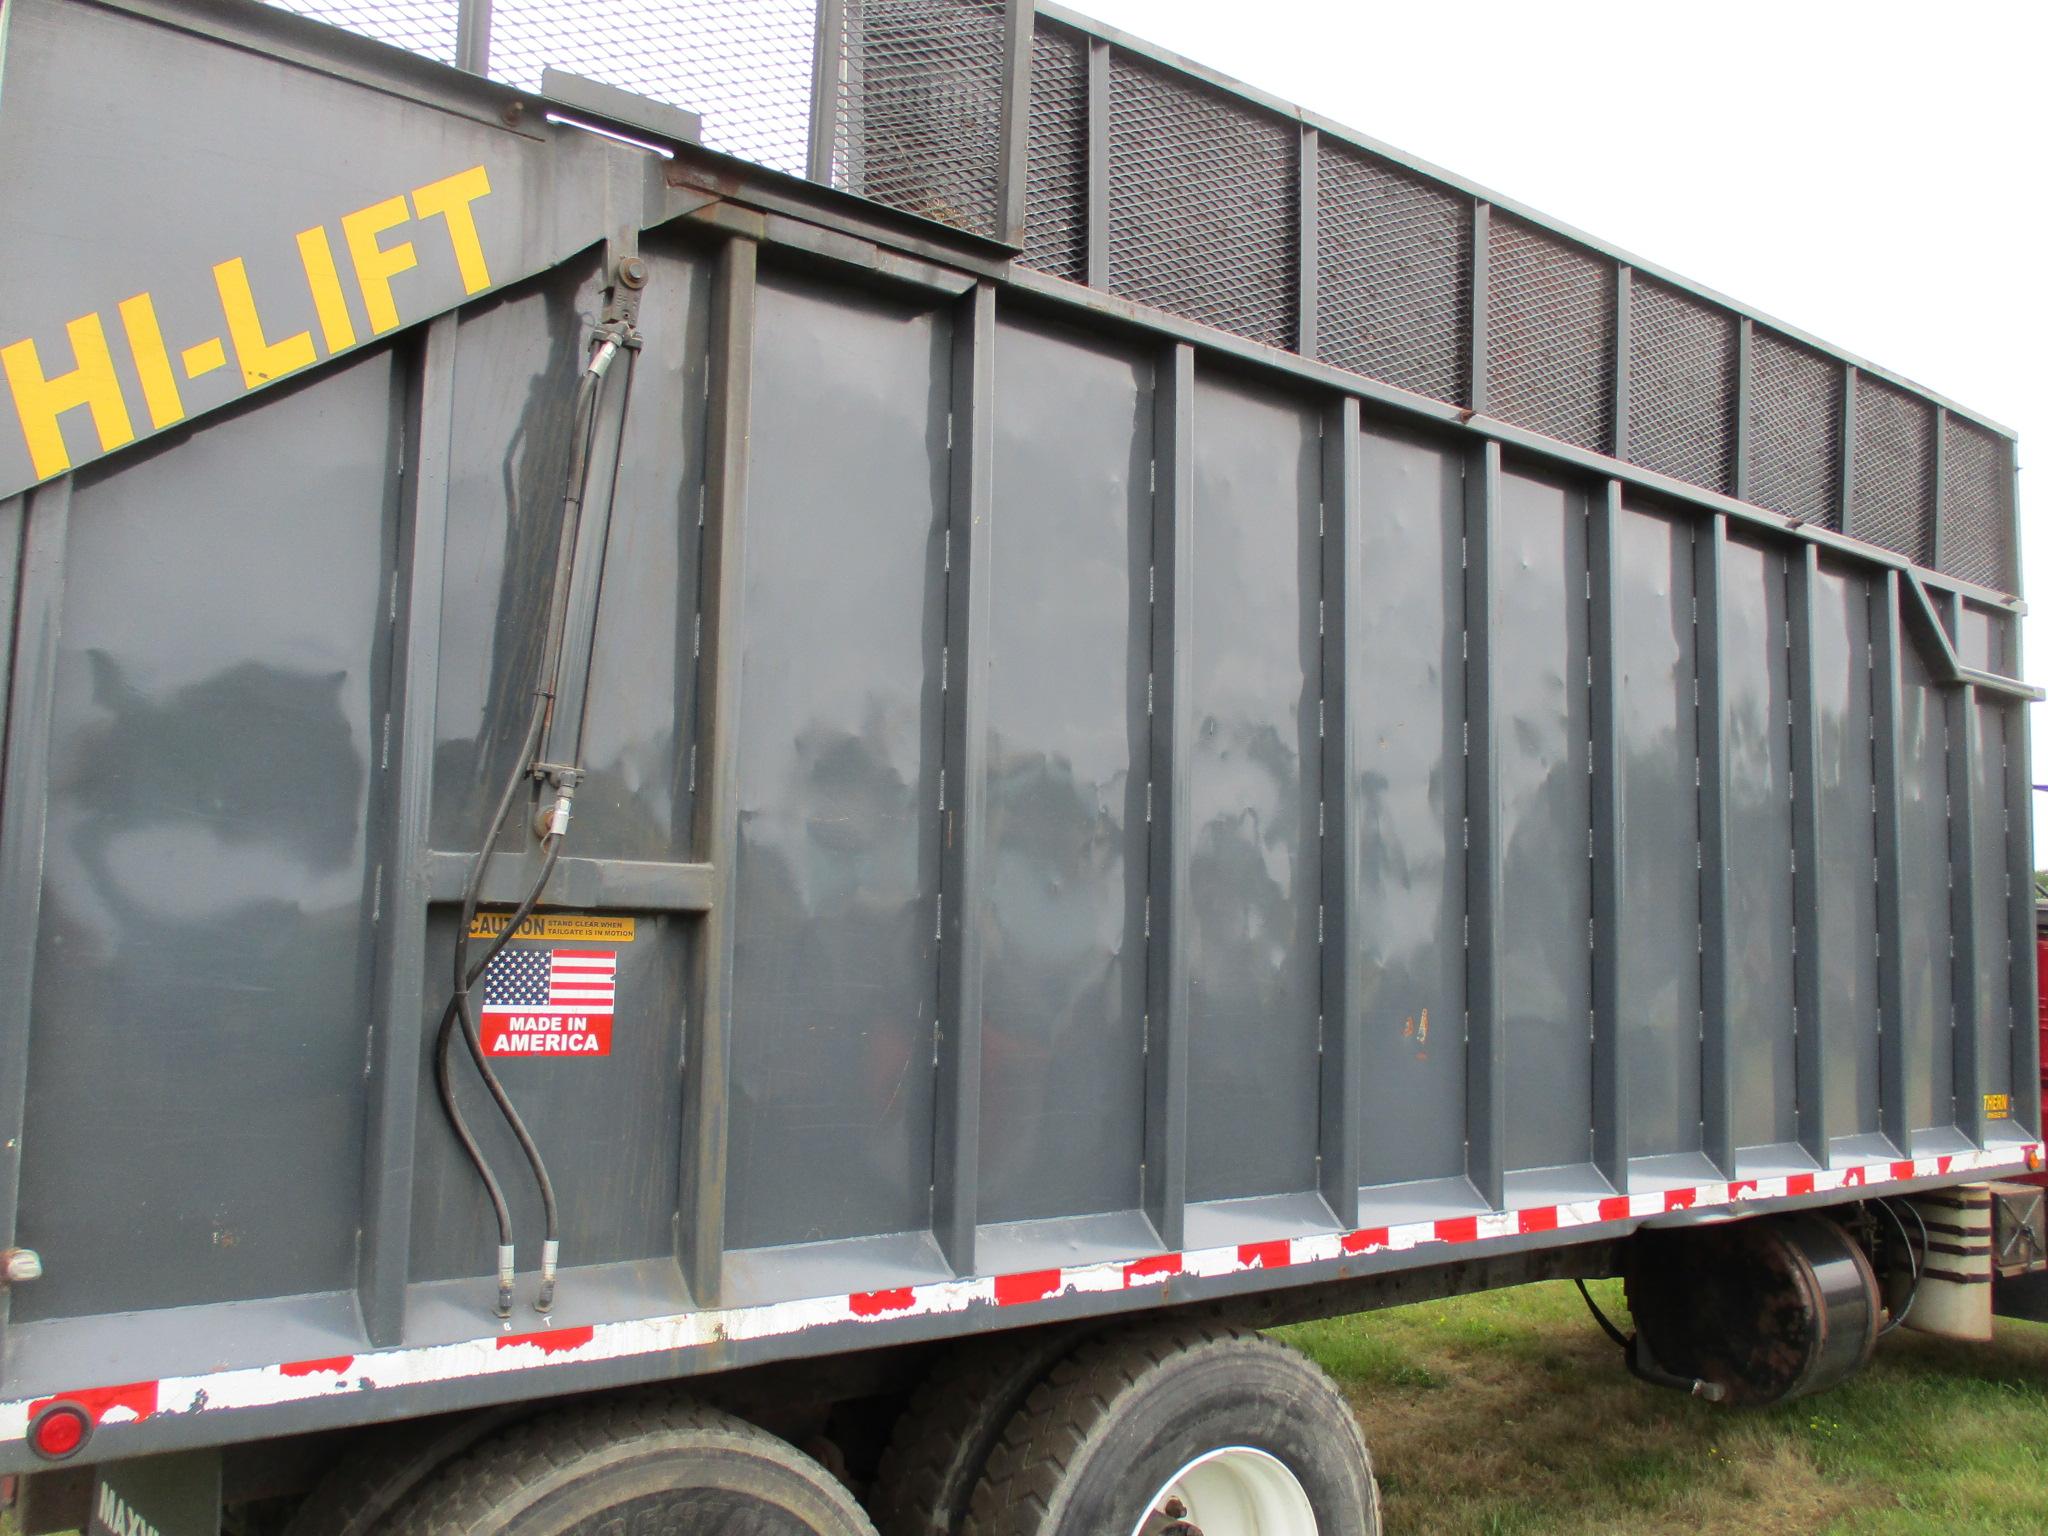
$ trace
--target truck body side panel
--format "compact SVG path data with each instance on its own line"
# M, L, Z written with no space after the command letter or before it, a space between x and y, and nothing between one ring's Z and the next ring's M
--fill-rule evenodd
M1 1292L0 1472L33 1464L21 1438L38 1404L68 1395L96 1419L95 1458L203 1445L1377 1273L2018 1170L2039 1154L2034 976L2015 949L2029 831L2015 599L1809 523L1304 356L1287 263L1258 262L1260 337L1230 330L1222 269L1133 247L1114 273L1167 307L1029 272L1009 247L675 141L642 148L549 120L546 102L251 6L153 0L12 0L0 167L0 346L13 361L0 457L0 1247L33 1247L44 1274ZM520 756L569 491L591 518L570 570L566 676L548 749L586 775L540 910L476 989L489 1050L555 1177L565 1270L553 1313L530 1312L542 1216L517 1147L457 1046L456 1095L506 1188L522 1277L516 1321L492 1314L495 1221L433 1080L465 886L507 775L526 787L484 877L474 954L535 878L537 783ZM1467 381L1541 385L1523 342L1561 236L1501 217L1506 286L1420 306L1504 323ZM1571 386L1624 341L1620 278L1580 252L1560 293L1592 295ZM1193 128L1224 96L1118 41L1115 79ZM586 485L567 486L578 378L609 315L635 330L596 392ZM1349 150L1332 236L1370 232L1369 163ZM1577 400L1556 417L1589 443L1626 426ZM1295 128L1253 146L1284 170Z

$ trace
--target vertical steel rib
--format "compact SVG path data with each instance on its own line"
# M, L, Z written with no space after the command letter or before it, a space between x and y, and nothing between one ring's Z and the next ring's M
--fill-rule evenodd
M1907 1153L1911 1127L1909 1076L1912 1066L1906 1049L1903 884L1903 800L1905 768L1902 741L1905 636L1901 621L1899 577L1888 570L1871 583L1872 733L1878 935L1877 975L1880 1042L1879 1080L1880 1128L1896 1150Z
M1324 701L1322 887L1324 905L1319 1150L1322 1194L1340 1223L1357 1225L1361 1181L1363 1017L1360 970L1364 816L1356 786L1360 763L1360 697L1367 676L1365 660L1352 647L1364 604L1362 447L1359 403L1347 398L1329 413L1325 428L1323 472L1323 697Z
M459 68L478 75L488 75L490 67L493 18L493 0L459 0L457 20L457 63Z
M943 738L944 778L953 789L943 812L941 890L944 895L940 961L940 999L934 1163L934 1232L955 1272L972 1273L975 1267L983 1014L983 940L986 891L987 710L990 679L990 602L995 392L996 292L983 282L962 301L955 313L952 374L954 430L949 515L950 568L946 588L947 683Z
M1986 1140L1982 1046L1982 991L1979 981L1983 952L1977 913L1977 886L1976 785L1981 749L1977 688L1966 684L1945 691L1951 909L1954 1093L1956 1127L1980 1148ZM1941 618L1952 643L1960 632L1959 605L1951 593L1943 595Z
M1857 449L1857 423L1856 400L1859 382L1859 370L1852 365L1844 368L1843 389L1840 404L1842 426L1838 467L1838 518L1840 531L1845 535L1856 536L1855 526L1854 468Z
M1731 492L1736 498L1746 501L1751 498L1753 446L1753 424L1754 324L1749 318L1744 317L1738 322L1733 411L1734 460Z
M1592 886L1594 929L1592 961L1593 1156L1597 1169L1618 1190L1626 1189L1629 1137L1621 991L1621 908L1624 876L1625 840L1619 637L1618 543L1624 510L1621 482L1610 480L1592 507L1589 535L1592 770Z
M0 506L17 536L20 562L9 673L4 674L7 698L5 757L0 762L0 908L8 917L0 927L0 1010L0 1248L16 1246L37 934L40 922L50 740L54 717L57 661L74 476L64 475ZM0 1285L0 1321L5 1321L10 1303L8 1288Z
M2010 1041L2014 1121L2038 1136L2041 1100L2035 1089L2040 1080L2039 1002L2033 861L2030 709L2023 704L2007 703L2002 711L2005 757L2005 813L2007 948L2011 992ZM2015 616L1991 621L2003 629L2007 639L2006 671L2017 676L2024 653L2021 620Z
M833 185L845 57L845 0L817 0L806 174L811 181L826 185Z
M1298 214L1296 351L1304 358L1315 359L1319 354L1318 320L1320 263L1320 135L1316 129L1303 125L1298 132Z
M1500 511L1501 452L1498 443L1488 442L1475 452L1466 483L1466 634L1468 902L1467 1175L1490 1209L1504 1204L1506 1109L1506 1030L1500 987L1503 905L1498 720L1493 655L1497 583L1495 530Z
M1613 365L1614 382L1611 429L1613 457L1625 461L1630 458L1631 389L1631 362L1633 319L1633 270L1625 264L1617 267L1615 297L1615 331Z
M1930 533L1928 563L1936 571L1946 571L1949 545L1946 511L1947 456L1946 451L1947 427L1949 416L1946 408L1938 406L1934 408L1930 477Z
M1089 286L1106 291L1110 288L1111 204L1111 106L1112 80L1110 44L1098 39L1088 43L1086 87L1085 280Z
M403 1334L409 1273L421 1032L424 1025L426 924L429 898L427 862L433 779L459 323L452 313L433 321L426 331L416 391L412 462L408 466L410 544L402 577L405 592L395 669L401 695L390 705L398 722L392 818L384 852L387 894L377 936L377 1026L373 1032L365 1145L363 1237L357 1286L366 1329L375 1345L396 1345Z
M1034 0L1004 0L1003 87L1001 101L1001 153L996 191L997 225L991 234L1008 245L1022 246L1027 224L1028 196L1028 156L1034 21Z
M1795 1093L1799 1142L1809 1155L1825 1167L1828 1149L1826 1052L1828 1035L1822 973L1821 906L1823 896L1818 759L1819 733L1818 675L1814 623L1819 578L1817 549L1805 544L1790 556L1788 573L1788 675L1792 721L1792 828L1793 836Z
M1697 650L1699 659L1698 752L1700 835L1700 923L1703 1149L1725 1178L1736 1173L1732 1022L1734 957L1730 923L1730 772L1725 603L1728 522L1722 513L1709 518L1696 545Z
M714 902L702 923L696 955L698 1008L687 1035L678 1258L697 1304L718 1305L723 1268L735 937L736 859L739 813L738 772L747 492L758 252L751 239L730 239L719 251L712 305L711 366L703 543L704 651L700 664L697 740L692 745L701 771L692 835L699 859L713 866Z
M1467 381L1468 405L1475 414L1487 414L1490 405L1487 384L1490 368L1490 336L1489 317L1491 276L1490 269L1490 204L1478 200L1472 207L1471 242L1471 262L1472 278Z
M1189 700L1192 665L1192 568L1194 348L1178 343L1161 358L1155 402L1151 779L1155 798L1150 847L1144 1206L1164 1245L1178 1250L1185 1242L1188 1053L1191 1025L1189 934L1192 824L1189 773L1194 722Z

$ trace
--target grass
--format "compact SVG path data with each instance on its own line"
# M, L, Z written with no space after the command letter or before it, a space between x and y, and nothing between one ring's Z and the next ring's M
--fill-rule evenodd
M1382 1485L1388 1536L1657 1536L1902 1536L2017 1536L2048 1531L2048 1326L2000 1321L1995 1344L1963 1346L1902 1331L1881 1342L1872 1367L1832 1392L1762 1412L1720 1409L1635 1382L1570 1285L1560 1282L1283 1329L1337 1379L1356 1407ZM1610 1316L1623 1315L1619 1283L1594 1287Z

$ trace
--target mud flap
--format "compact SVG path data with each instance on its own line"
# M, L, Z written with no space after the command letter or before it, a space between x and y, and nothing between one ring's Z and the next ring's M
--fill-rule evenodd
M90 1504L91 1513L85 1536L219 1536L221 1525L221 1455L218 1448L139 1458L99 1467Z

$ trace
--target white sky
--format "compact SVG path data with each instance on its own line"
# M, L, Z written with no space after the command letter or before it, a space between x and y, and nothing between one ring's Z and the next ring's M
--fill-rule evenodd
M1899 3L1895 0L1725 0L1712 6L1614 0L1438 0L1070 0L1078 10L1418 155L1902 374L2020 432L2022 464L2048 453L2048 214L2048 4L2034 3ZM2023 534L2024 585L2036 605L2048 604L2048 533ZM2029 626L2027 676L2048 681L2048 616ZM2035 712L2035 782L2048 782L2048 720ZM2022 475L2022 509L2048 518L2048 493ZM2036 815L2036 865L2048 864L2048 815Z

